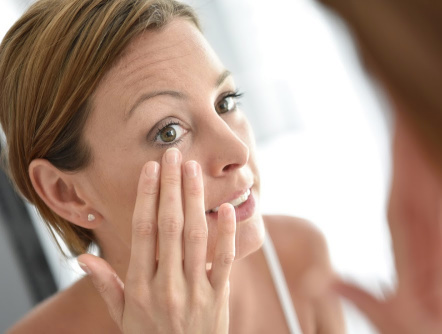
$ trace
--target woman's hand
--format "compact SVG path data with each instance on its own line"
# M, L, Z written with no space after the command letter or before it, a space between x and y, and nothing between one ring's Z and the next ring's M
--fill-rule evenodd
M389 211L389 225L395 258L397 277L397 287L395 292L380 301L354 285L342 282L337 283L335 288L341 295L355 304L383 334L431 334L442 333L442 190L438 176L420 156L406 161L401 160L396 156L395 170ZM403 147L403 157L414 157L412 141Z
M123 333L228 333L229 321L228 303L229 299L229 276L235 252L235 215L233 207L229 204L223 204L219 209L218 235L211 272L206 272L206 259L208 232L205 214L201 167L195 161L188 161L183 167L183 177L180 151L170 148L163 157L161 171L158 163L150 161L144 167L140 177L132 224L132 236L131 257L124 285L113 269L102 259L86 254L80 256L79 261L89 269L94 285L106 303L111 316ZM158 249L158 262L155 256Z
M399 224L396 236L401 239L403 248L401 252L395 247L395 257L397 262L403 262L404 266L397 266L398 272L398 285L396 291L384 299L378 299L353 284L340 281L334 285L334 290L357 306L377 328L381 334L442 334L442 225L440 221L432 226L407 226Z

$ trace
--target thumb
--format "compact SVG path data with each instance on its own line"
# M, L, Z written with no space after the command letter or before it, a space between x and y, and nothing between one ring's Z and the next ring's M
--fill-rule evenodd
M85 273L89 275L94 286L98 293L99 293L106 304L111 317L116 322L120 329L122 328L122 321L125 301L124 298L124 285L112 267L103 259L90 254L82 254L77 259L79 265Z
M386 314L387 310L385 302L380 301L370 294L357 286L353 284L338 280L332 284L332 290L351 302L378 328L384 328L382 321L385 320L388 315Z

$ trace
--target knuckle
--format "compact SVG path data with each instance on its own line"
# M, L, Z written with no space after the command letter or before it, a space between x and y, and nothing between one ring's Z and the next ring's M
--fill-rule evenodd
M203 195L203 189L202 185L198 182L193 182L187 186L187 194L193 197L199 197Z
M181 200L180 194L176 192L172 193L166 194L165 199L166 203L170 204L171 205L177 205Z
M132 291L131 292L133 293L128 294L128 300L132 305L133 306L139 310L148 310L150 307L150 303L149 301L150 299L145 288L139 288Z
M156 224L154 224L150 222L139 222L134 224L134 231L136 235L144 237L147 237L156 235Z
M172 290L168 289L164 295L164 297L163 304L170 314L179 314L180 311L183 307L183 303L182 299L179 294L177 294L176 290Z
M175 187L180 187L181 185L181 178L179 174L168 174L164 175L162 180L161 180L164 185L164 183L166 184Z
M150 306L148 302L145 298L141 298L133 297L130 300L131 306L143 312L144 311L149 310Z
M219 264L224 265L231 265L234 261L235 257L235 253L233 252L224 252L216 255L216 260Z
M226 281L219 285L219 286L214 293L219 302L223 303L226 302L228 303L230 294L230 282L228 278Z
M141 195L152 197L153 196L157 196L159 192L159 183L158 179L144 178L143 178L138 186L138 194Z
M109 288L107 284L101 281L95 280L93 280L93 283L95 288L100 295L106 295L109 290Z
M156 184L153 180L149 180L145 185L141 187L140 191L142 195L150 197L156 196L159 194L159 190Z
M208 302L207 294L202 291L198 290L200 289L195 289L195 292L194 290L191 297L192 303L195 309L196 308L204 309L207 306Z
M168 234L171 235L179 234L181 232L183 224L183 220L181 218L174 216L168 216L163 218L159 227L162 233Z
M202 243L207 241L208 237L208 233L207 229L203 229L199 228L201 229L191 229L187 234L187 241L191 242L192 243Z
M234 222L230 222L228 223L222 224L222 228L221 230L224 235L232 237L233 236L235 236L236 231L236 227Z

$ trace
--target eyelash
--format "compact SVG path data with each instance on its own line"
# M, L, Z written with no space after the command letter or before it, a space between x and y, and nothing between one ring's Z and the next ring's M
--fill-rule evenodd
M162 125L158 127L155 135L152 141L155 145L161 148L168 147L170 147L178 145L182 140L182 136L176 140L171 143L161 143L157 142L157 140L161 134L163 130L170 126L177 125L183 127L180 122L176 121L169 121L165 124L162 124ZM235 100L235 107L231 110L227 112L234 111L235 111L240 103L238 100L243 97L244 93L243 93L238 90L234 90L236 91L226 93L226 94L222 96L222 98L220 102L225 99L230 98L236 99Z
M239 90L235 90L235 91L228 93L226 93L228 94L222 97L225 98L230 97L239 99L243 97L244 93Z
M160 143L156 141L159 137L160 136L162 131L168 127L175 125L179 125L179 126L183 127L181 123L177 121L168 121L168 122L158 127L155 135L152 141L154 145L155 145L161 148L168 147L170 147L178 145L182 140L182 136L176 140L171 143Z
M226 93L226 95L223 95L221 101L224 99L228 98L232 98L235 99L235 108L230 111L234 111L236 110L238 105L241 105L241 102L239 101L244 95L245 94L238 89L234 91Z

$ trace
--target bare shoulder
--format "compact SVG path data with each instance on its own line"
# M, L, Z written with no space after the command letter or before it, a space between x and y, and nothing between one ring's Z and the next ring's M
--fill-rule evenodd
M278 215L264 216L265 224L277 252L279 258L284 269L289 267L292 275L300 275L308 269L314 267L329 268L330 264L326 240L322 233L312 224L306 220L294 217Z
M330 261L326 240L322 233L312 224L306 220L298 218L286 216L264 216L266 227L276 251L293 298L300 298L308 300L314 300L322 293L333 277L333 272Z
M334 274L330 262L326 240L322 233L312 224L303 219L285 216L264 216L266 227L275 247L277 253L293 299L298 307L297 312L302 317L303 310L302 305L309 305L306 309L313 311L312 316L315 322L316 333L345 333L345 327L341 307L338 299L334 296L327 293L329 283L333 280Z
M97 322L96 316L92 320L91 315L97 315L95 296L89 294L89 287L90 283L83 279L76 283L71 287L52 296L38 305L22 319L9 330L6 334L36 333L34 334L67 333L93 333L95 329L93 324Z
M9 330L7 334L36 333L49 333L64 332L69 333L73 331L68 327L71 322L68 318L68 316L72 315L74 316L79 313L74 311L75 305L79 303L78 296L73 292L78 289L74 286L61 292L57 293L39 304L33 309L22 319Z

